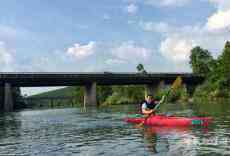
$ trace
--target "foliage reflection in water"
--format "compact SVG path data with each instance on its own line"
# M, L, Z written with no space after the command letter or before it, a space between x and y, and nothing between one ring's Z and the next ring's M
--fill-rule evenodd
M229 155L230 135L230 106L228 102L215 104L169 104L162 106L162 111L183 116L193 116L200 115L211 116L215 119L213 124L209 128L193 127L174 128L160 127L148 127L136 128L134 125L125 123L123 119L129 114L135 113L139 111L138 106L132 105L104 107L102 108L91 108L84 110L78 108L58 109L36 110L28 110L0 115L0 155L8 154L43 155L190 155L207 155L211 154L216 155Z

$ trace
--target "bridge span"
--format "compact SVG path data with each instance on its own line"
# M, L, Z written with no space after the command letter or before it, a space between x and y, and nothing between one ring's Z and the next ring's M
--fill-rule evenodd
M3 109L5 111L12 111L14 107L13 92L14 88L21 87L40 87L47 86L45 87L54 86L77 86L79 85L84 86L85 90L84 99L84 105L97 105L96 94L96 86L99 85L146 85L146 89L148 93L153 93L160 83L170 84L177 78L175 77L181 76L185 85L189 88L193 88L195 86L199 84L204 80L203 77L189 73L147 73L147 74L131 72L125 72L121 73L115 72L1 72L0 75L0 109Z

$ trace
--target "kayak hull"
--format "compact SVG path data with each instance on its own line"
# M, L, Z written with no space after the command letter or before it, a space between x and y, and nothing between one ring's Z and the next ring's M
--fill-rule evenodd
M191 118L183 117L168 116L160 115L154 115L156 116L151 116L146 119L144 117L132 118L125 118L125 121L129 123L133 123L138 124L143 123L144 125L151 126L197 126L195 125L204 126L208 126L212 120L212 118L208 117L189 117Z

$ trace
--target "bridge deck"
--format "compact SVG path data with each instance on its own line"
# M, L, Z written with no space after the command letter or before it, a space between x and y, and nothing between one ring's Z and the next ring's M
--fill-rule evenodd
M5 72L0 73L0 85L3 86L5 82L11 83L12 86L26 87L45 86L66 86L81 85L85 85L90 83L95 82L99 85L119 85L142 84L146 84L159 83L159 81L163 80L167 83L172 83L177 76L181 76L185 83L191 83L195 84L199 83L203 81L203 77L189 73L151 73L145 74L130 72L131 73L125 72L121 73L109 72L99 72L91 73L87 72L83 73L75 72L21 72L23 73L17 72L11 72L13 73Z

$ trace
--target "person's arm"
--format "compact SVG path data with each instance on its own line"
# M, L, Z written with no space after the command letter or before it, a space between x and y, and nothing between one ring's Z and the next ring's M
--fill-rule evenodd
M145 114L151 114L155 111L154 110L150 110L142 109L142 113Z

